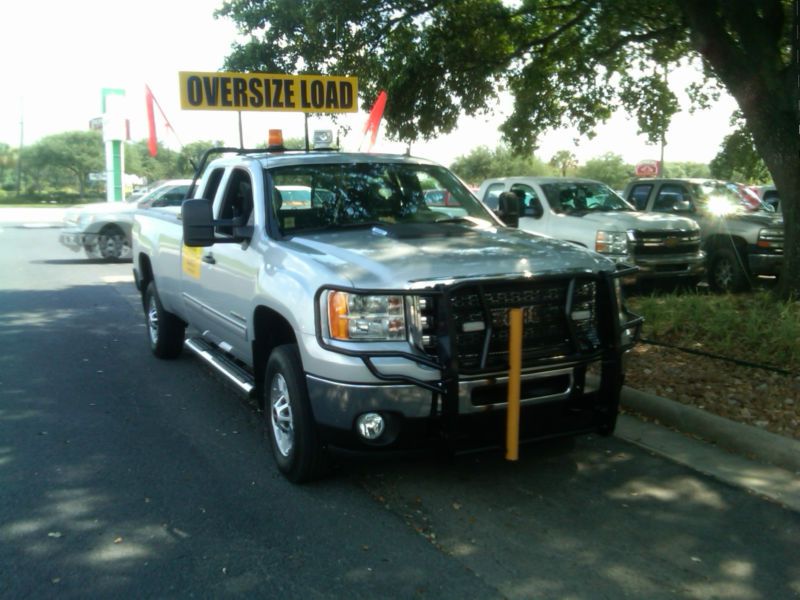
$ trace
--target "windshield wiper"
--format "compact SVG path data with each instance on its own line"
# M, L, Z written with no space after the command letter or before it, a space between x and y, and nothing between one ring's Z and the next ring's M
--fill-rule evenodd
M451 217L439 219L435 219L434 223L439 224L462 224L466 223L472 226L479 226L484 225L485 221L475 217L467 216L463 216L459 217Z

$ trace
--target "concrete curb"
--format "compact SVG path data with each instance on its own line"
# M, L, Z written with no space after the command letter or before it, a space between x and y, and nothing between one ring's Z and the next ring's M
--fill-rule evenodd
M621 397L621 405L648 417L656 419L663 424L704 439L732 452L763 462L789 470L795 473L800 473L800 441L795 440L711 414L696 408L623 386Z

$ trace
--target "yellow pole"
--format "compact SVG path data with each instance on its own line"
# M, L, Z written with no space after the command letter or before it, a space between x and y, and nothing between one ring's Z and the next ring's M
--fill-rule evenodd
M509 312L509 369L507 399L506 461L518 461L520 405L520 385L521 365L523 317L522 308L511 308Z

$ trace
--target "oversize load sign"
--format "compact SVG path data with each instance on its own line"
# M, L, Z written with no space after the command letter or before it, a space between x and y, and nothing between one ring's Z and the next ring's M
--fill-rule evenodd
M358 77L349 77L314 75L256 74L225 72L179 72L181 103L183 109L200 110L275 111L318 112L326 113L357 112Z

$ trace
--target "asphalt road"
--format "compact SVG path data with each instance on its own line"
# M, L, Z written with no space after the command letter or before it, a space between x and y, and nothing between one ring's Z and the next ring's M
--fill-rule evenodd
M0 598L254 597L319 598L758 598L800 598L800 514L615 438L588 437L524 448L519 464L508 464L492 453L454 458L428 457L390 461L345 461L324 481L297 488L278 476L262 435L261 414L189 355L172 362L159 361L149 354L138 296L131 281L131 263L107 264L89 261L57 244L58 229L36 229L0 224Z

